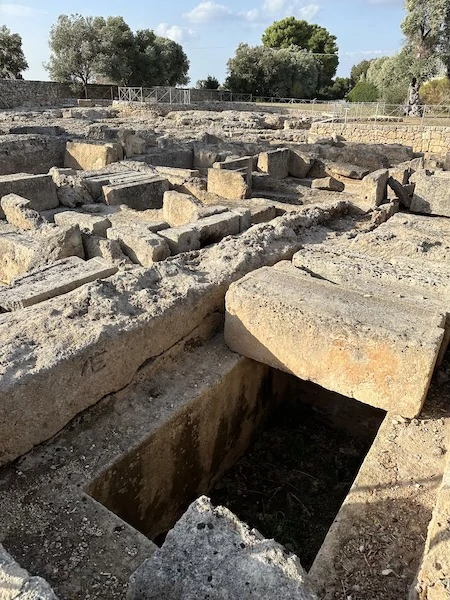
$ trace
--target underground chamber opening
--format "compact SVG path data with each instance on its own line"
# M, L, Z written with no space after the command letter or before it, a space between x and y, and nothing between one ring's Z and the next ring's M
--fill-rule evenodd
M191 412L176 416L157 431L140 447L132 451L91 484L87 492L158 545L162 545L168 531L197 497L203 494L209 495L213 504L226 506L240 519L266 537L274 539L299 556L305 570L310 568L351 486L385 416L385 412L270 368L258 389L259 399L252 407L252 412L261 411L260 415L252 415L251 428L242 413L235 416L245 419L245 442L229 427L218 427L218 436L222 437L220 447L224 455L217 459L217 445L206 462L210 471L205 473L205 466L192 450L202 437L208 438L214 419L223 419L209 404L203 425L194 419ZM175 429L179 431L177 443L167 444ZM236 407L247 401L236 398ZM220 398L218 404L227 400Z

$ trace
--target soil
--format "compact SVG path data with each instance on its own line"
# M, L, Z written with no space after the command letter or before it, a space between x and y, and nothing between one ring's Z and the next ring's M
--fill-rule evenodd
M334 429L320 421L312 409L293 401L280 408L267 428L261 433L247 453L225 474L210 495L214 505L225 505L242 520L268 538L273 538L298 556L304 568L309 570L336 515L352 484L371 444L354 438L346 432Z

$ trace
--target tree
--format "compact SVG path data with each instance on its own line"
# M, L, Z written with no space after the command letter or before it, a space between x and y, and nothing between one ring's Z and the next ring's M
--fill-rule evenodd
M332 84L332 85L322 89L321 91L320 98L326 100L344 99L352 88L352 82L350 78L343 78L337 77Z
M355 86L348 94L348 100L351 102L376 102L379 97L379 92L375 85L367 81L360 80Z
M202 80L198 80L196 84L196 88L200 89L217 90L219 87L219 81L214 77L210 75L208 75L206 79Z
M49 43L52 52L48 63L44 65L52 78L56 81L78 83L82 83L87 98L87 84L92 81L96 73L96 67L102 50L100 30L104 23L104 19L96 19L92 17L86 17L77 14L73 15L60 15L56 24L51 27Z
M4 25L0 27L0 78L9 79L21 79L22 77L21 73L27 69L28 69L28 64L25 58L22 48L22 37L18 34L14 34Z
M107 19L99 18L95 21L100 38L101 51L95 62L95 68L96 72L109 82L124 86L131 85L133 74L136 68L136 47L134 35L132 31L122 17L108 17Z
M165 86L186 85L189 81L188 77L189 61L181 45L169 39L158 36L151 30L139 30L135 36L137 53L135 67L132 77L132 85L139 86Z
M406 39L405 49L414 57L416 77L421 82L425 81L429 67L428 63L431 59L436 65L436 58L442 61L446 67L448 76L450 73L450 0L405 0L406 16L401 26Z
M354 86L360 81L363 76L365 77L370 66L374 59L370 60L363 60L359 63L353 66L351 70L350 78Z
M446 77L430 80L422 85L420 91L420 97L423 104L435 105L442 104L448 104L450 101L450 80Z
M301 49L306 50L314 54L319 68L318 85L319 89L331 85L339 63L338 53L338 49L335 36L330 34L325 28L315 24L310 24L304 20L299 20L294 17L289 17L275 22L267 28L263 34L262 39L263 45L267 47L280 49L294 46Z
M262 97L274 96L279 97L313 97L317 88L318 72L316 61L312 55L295 47L276 50L263 46L250 47L249 45L241 43L236 50L235 56L228 61L228 76L225 84L226 88L239 93L246 93Z

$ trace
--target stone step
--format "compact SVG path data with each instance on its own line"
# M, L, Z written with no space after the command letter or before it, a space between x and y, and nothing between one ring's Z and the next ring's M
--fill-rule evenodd
M30 272L25 275L14 280L11 286L0 288L0 311L12 311L36 304L71 291L86 283L100 279L104 279L116 273L118 268L101 259L97 258L85 261L78 257L69 257L55 262L52 264Z
M307 276L290 265L283 269L263 268L248 275L231 286L226 297L225 338L231 349L253 359L293 374L302 379L312 381L325 388L388 411L394 411L407 417L413 417L420 413L444 336L445 312L421 307L415 312L405 312L399 304L384 297L366 297L360 293L332 283Z

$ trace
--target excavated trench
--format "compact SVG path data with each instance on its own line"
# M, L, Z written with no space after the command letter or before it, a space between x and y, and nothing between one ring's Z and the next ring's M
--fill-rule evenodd
M246 365L211 391L207 400L194 400L203 418L199 420L191 403L187 413L181 409L167 425L160 428L143 444L121 460L94 482L87 491L109 509L160 546L168 532L192 501L202 494L210 495L213 504L226 506L251 527L258 529L266 538L273 538L298 555L304 567L309 569L352 484L385 416L385 412L246 359L242 359ZM217 434L211 435L216 419L218 424ZM242 382L245 389L243 393L239 386Z

